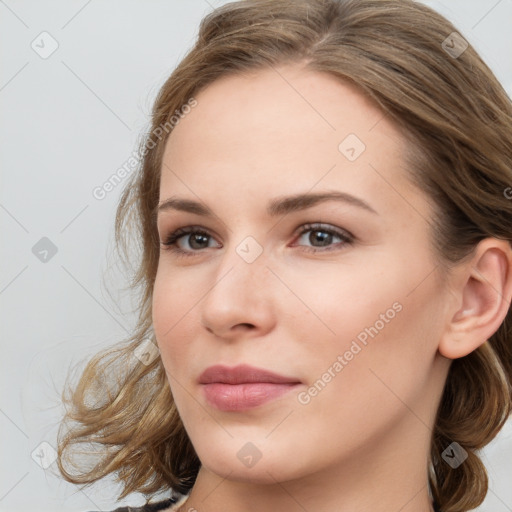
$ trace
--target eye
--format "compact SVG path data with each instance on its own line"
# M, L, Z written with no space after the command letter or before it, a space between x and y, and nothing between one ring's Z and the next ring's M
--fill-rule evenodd
M296 244L303 247L308 252L325 252L338 249L340 245L350 245L354 243L354 237L349 232L320 223L314 224L306 224L301 227L298 234L299 240L305 240L313 245L308 247L301 244ZM169 250L175 253L179 256L193 256L199 254L202 250L216 246L209 243L214 239L207 231L198 226L187 226L176 230L167 237L161 244L164 250ZM309 236L304 236L309 232ZM339 242L335 243L337 238ZM222 247L220 244L216 247Z
M309 247L305 247L308 252L325 252L338 249L340 245L351 245L354 241L354 237L347 232L319 223L314 224L307 224L301 227L299 234L299 239L304 239L313 245ZM338 239L342 242L334 244L334 239ZM308 232L309 236L305 236Z
M190 226L177 229L172 233L161 243L164 249L173 251L174 252L181 256L192 256L200 250L208 248L208 239L213 237L208 232L197 226ZM179 243L182 238L185 243ZM185 244L185 248L181 247Z

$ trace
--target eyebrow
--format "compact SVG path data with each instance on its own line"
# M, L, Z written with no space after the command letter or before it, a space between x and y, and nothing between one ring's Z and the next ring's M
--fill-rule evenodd
M327 201L337 201L354 206L377 215L379 214L370 205L360 198L354 196L344 192L336 191L329 191L320 193L302 193L290 196L284 196L275 198L270 201L267 206L267 216L274 217L306 209ZM157 213L172 210L182 211L202 216L215 216L212 210L204 204L194 200L176 197L172 197L159 203L154 213Z

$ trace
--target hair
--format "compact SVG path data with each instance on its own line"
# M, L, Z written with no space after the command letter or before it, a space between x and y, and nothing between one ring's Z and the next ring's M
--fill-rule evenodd
M135 491L150 496L169 489L185 495L194 484L200 463L176 409L160 356L146 366L133 356L135 348L152 339L152 293L159 256L159 243L155 217L164 147L176 117L199 92L220 77L262 70L285 64L303 63L307 70L323 72L355 85L361 93L372 99L408 140L406 159L410 180L431 199L434 212L429 222L432 249L443 273L470 257L480 241L490 236L511 242L512 202L505 192L512 183L512 103L502 86L470 44L459 56L449 54L443 41L457 29L439 13L412 0L246 0L225 4L203 17L197 40L160 89L151 113L151 128L140 144L141 163L122 193L115 220L116 239L123 262L130 265L132 246L140 248L130 285L140 298L136 328L127 340L95 356L88 363L76 387L63 395L68 410L59 431L58 465L63 476L70 482L88 485L112 473L124 487L120 499ZM510 309L497 331L477 349L451 363L432 432L428 469L430 493L443 512L458 512L473 509L485 499L489 478L477 452L495 437L512 412L512 321ZM454 470L442 458L443 450L456 441L467 453L467 460ZM77 455L95 455L89 466Z

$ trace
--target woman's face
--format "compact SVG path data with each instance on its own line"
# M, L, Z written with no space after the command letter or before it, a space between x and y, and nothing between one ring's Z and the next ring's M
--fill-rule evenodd
M449 293L438 272L428 236L431 209L428 199L407 181L403 154L405 142L387 118L354 88L326 75L293 65L218 80L197 95L197 106L185 115L168 138L162 170L158 232L164 244L177 229L193 227L192 233L179 233L173 245L162 245L153 298L153 327L178 411L203 467L221 476L260 483L290 480L327 469L360 466L410 444L410 459L417 462L428 454L431 424L447 371L447 361L436 352ZM228 371L242 364L282 376L276 380L252 370ZM221 364L226 372L212 370L205 379L204 370Z

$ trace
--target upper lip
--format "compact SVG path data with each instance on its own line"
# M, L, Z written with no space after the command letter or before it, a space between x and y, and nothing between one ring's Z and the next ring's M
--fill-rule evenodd
M299 383L299 379L279 375L270 371L244 364L233 367L221 365L215 365L208 368L199 376L199 384L221 383L232 384L255 383Z

